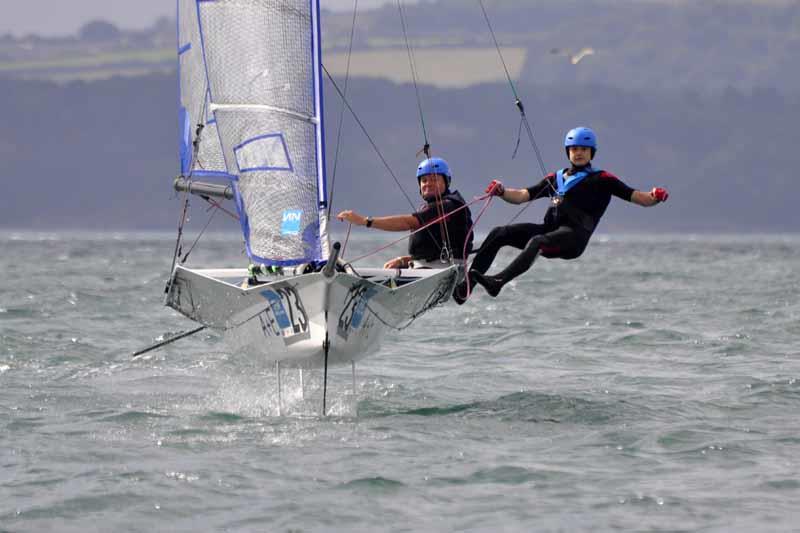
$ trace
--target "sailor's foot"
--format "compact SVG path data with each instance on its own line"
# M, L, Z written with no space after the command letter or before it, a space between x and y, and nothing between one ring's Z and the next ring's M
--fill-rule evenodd
M470 273L471 279L483 286L489 295L496 297L500 292L504 284L498 277L485 275L475 270L471 270Z
M462 282L455 287L452 297L455 303L459 305L463 305L468 299L467 286L466 282Z

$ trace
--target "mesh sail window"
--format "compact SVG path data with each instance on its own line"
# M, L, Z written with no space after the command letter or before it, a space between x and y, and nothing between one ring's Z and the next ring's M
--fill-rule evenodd
M207 167L214 159L212 151L218 149L224 163L224 172L231 176L248 254L253 261L270 265L286 266L328 259L328 249L322 118L322 107L318 0L179 0L181 4L194 4L204 72L207 83L206 125L217 134L217 144L209 142L208 152L199 151L196 164Z

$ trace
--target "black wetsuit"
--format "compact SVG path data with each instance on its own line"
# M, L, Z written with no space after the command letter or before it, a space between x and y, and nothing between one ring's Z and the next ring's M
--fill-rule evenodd
M468 207L445 219L446 225L446 235L444 232L445 228L439 223L431 225L426 229L413 234L409 241L409 254L415 260L434 261L439 260L442 256L442 243L446 242L449 237L451 257L457 259L464 259L464 244L467 242L466 252L471 252L473 237L469 231L473 225L470 211ZM429 201L418 211L412 214L423 226L435 220L444 214L449 213L465 205L465 201L458 191L446 191L442 198L441 206L437 206L437 201Z
M634 190L609 172L589 170L589 175L567 192L559 205L552 205L547 211L542 224L522 223L494 228L483 243L470 268L478 273L477 280L494 295L507 282L528 270L538 254L551 258L573 259L579 257L585 249L591 236L609 205L612 195L630 202ZM495 276L482 276L490 267L498 252L505 245L524 250L504 271ZM531 201L541 197L556 197L557 182L556 174L552 173L528 189Z

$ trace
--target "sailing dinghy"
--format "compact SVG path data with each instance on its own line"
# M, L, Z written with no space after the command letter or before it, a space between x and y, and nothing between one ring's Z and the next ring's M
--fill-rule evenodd
M175 182L175 189L216 203L217 199L232 199L239 217L250 266L237 269L188 268L175 262L167 289L166 304L201 325L236 338L237 349L258 354L263 360L292 367L311 368L352 363L375 351L387 329L404 329L420 315L449 299L462 272L462 265L451 262L438 269L357 269L338 261L339 246L329 242L324 135L319 0L178 0L181 139L181 175Z

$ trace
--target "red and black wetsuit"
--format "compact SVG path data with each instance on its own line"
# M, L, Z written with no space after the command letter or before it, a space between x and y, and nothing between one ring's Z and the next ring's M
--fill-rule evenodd
M526 271L530 267L538 253L550 258L575 259L583 253L593 232L607 208L613 195L630 202L634 190L608 171L593 171L590 167L571 171L588 171L589 175L563 195L559 205L552 205L547 211L542 224L522 223L494 228L483 243L470 267L483 275L489 268L501 247L510 246L523 250L519 257L496 277L502 282L500 286ZM557 197L556 173L552 173L528 189L531 201L541 197Z

